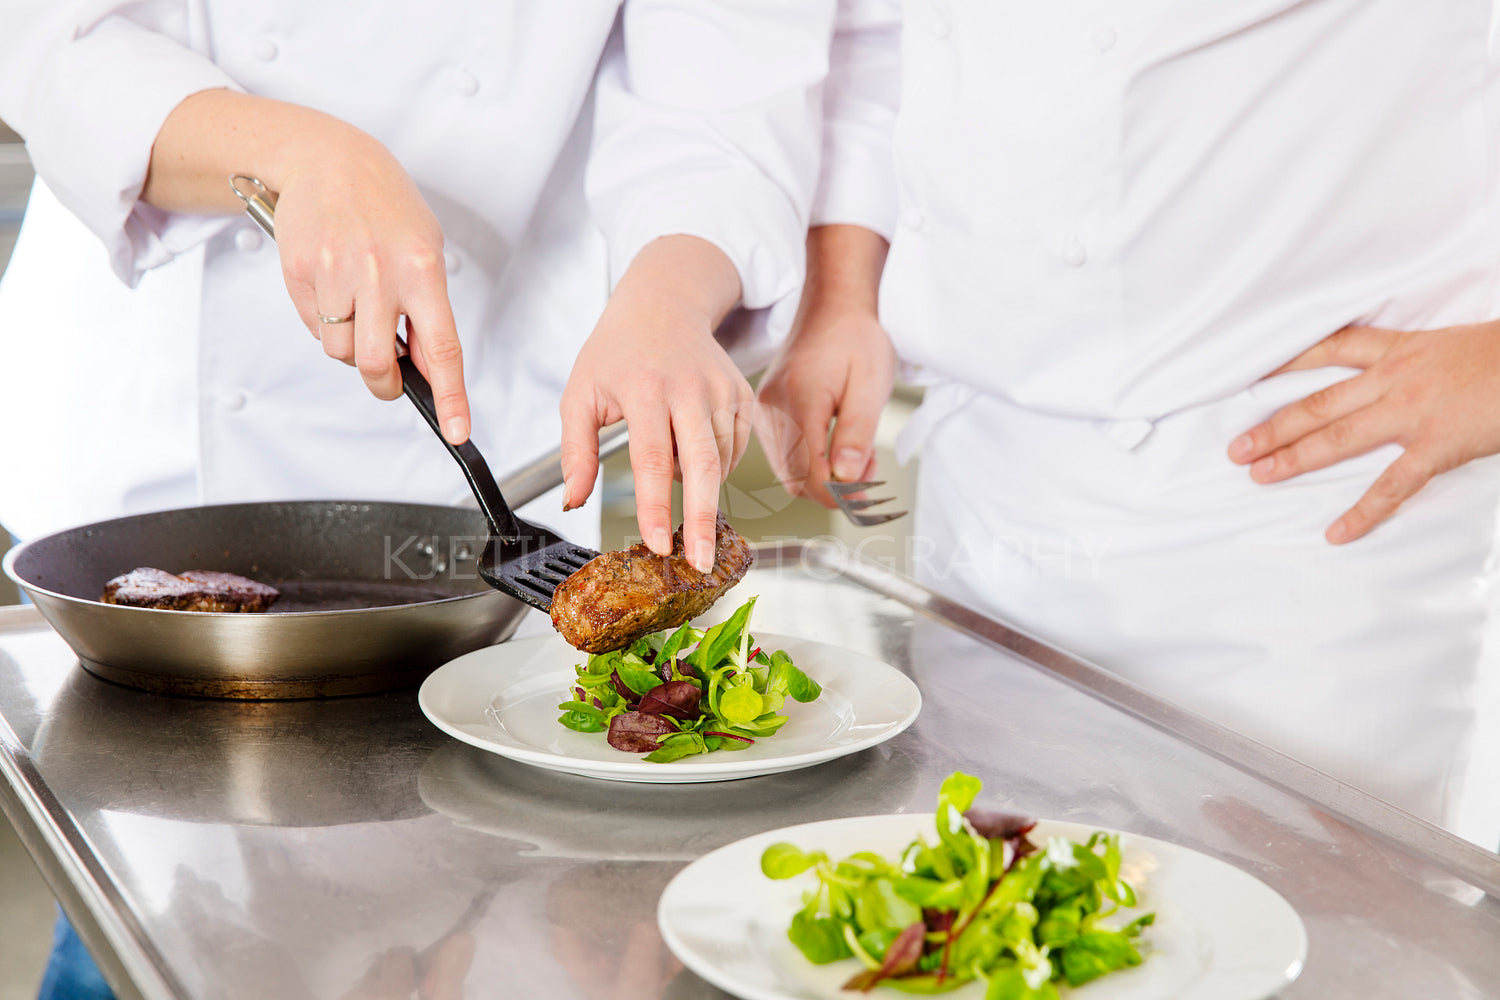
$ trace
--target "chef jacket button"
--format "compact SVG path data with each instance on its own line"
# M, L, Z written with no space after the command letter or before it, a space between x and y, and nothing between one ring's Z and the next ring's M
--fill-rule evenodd
M946 12L940 10L931 20L930 27L932 34L939 39L947 39L951 32L951 18Z
M1070 267L1076 268L1082 266L1087 260L1087 251L1085 245L1077 237L1069 239L1062 249L1062 259Z
M479 81L473 74L466 70L461 70L454 76L454 89L463 96L474 96L479 90Z
M1119 38L1115 27L1106 25L1098 28L1093 32L1092 39L1095 46L1101 54L1106 52L1113 48Z
M234 242L237 249L246 253L257 251L263 244L263 235L258 229L251 227L242 227L234 234Z
M232 390L224 393L221 400L222 405L226 410L233 411L243 410L247 403L247 395L242 391L236 390Z
M268 38L260 38L254 43L253 54L259 61L268 62L274 60L280 52L275 42Z
M451 250L445 250L443 255L446 272L450 275L458 273L462 266L462 261L459 255L455 252Z
M915 207L908 207L901 214L901 223L904 228L915 231L922 229L925 224L926 218L924 213L919 209Z

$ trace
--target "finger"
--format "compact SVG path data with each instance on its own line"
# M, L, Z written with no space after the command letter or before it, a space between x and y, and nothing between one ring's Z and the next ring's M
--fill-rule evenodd
M784 380L778 379L761 389L758 419L763 443L773 471L791 496L806 496L828 508L835 506L832 496L821 486L829 477L825 446L833 413L834 402L832 396L824 393L795 393L786 388Z
M351 255L335 253L332 248L325 246L320 250L314 272L316 313L313 317L319 328L317 335L322 342L324 353L330 357L351 365L355 363L355 344L357 336L359 293L360 288L375 289L378 284L372 280L364 280L364 273L349 263ZM323 322L322 317L341 319L353 316L352 320L343 322ZM372 300L369 308L378 311L378 303ZM373 268L372 257L368 267Z
M755 393L747 381L737 375L734 399L729 454L722 470L726 481L731 471L737 466L745 454L756 418L758 404Z
M643 539L651 550L658 555L668 555L672 552L671 505L673 474L672 427L668 410L658 404L641 407L625 414L629 429L629 451L635 487L638 525Z
M701 572L708 573L713 567L718 496L721 479L720 441L716 438L713 414L697 408L683 408L672 411L672 432L677 445L678 459L682 469L684 551L690 563Z
M829 462L834 478L848 482L858 481L873 458L875 437L879 418L889 396L889 387L878 380L860 377L852 372L837 408L837 416L829 448Z
M731 457L726 474L740 463L748 447L749 440L756 420L757 403L752 394L735 410L733 445Z
M726 476L734 464L735 456L736 422L736 407L731 405L714 409L710 418L710 425L717 451L719 468L722 475Z
M789 492L795 496L803 496L831 509L837 504L825 484L835 478L829 466L827 443L829 436L829 426L833 419L831 406L802 411L797 417L797 448L805 450L807 455L805 477L798 482L786 484Z
M1394 439L1396 430L1378 407L1368 407L1330 423L1255 461L1250 467L1251 478L1259 483L1272 483L1281 481L1361 455Z
M563 507L565 511L581 507L592 492L598 471L598 432L603 423L599 416L591 393L579 388L577 383L570 380L560 403L562 434L560 455L564 482Z
M288 293L299 316L315 340L321 340L323 323L319 322L316 292L312 281L298 273L284 269L283 275Z
M1237 464L1247 464L1271 452L1284 447L1316 430L1375 402L1383 391L1380 378L1367 374L1362 374L1327 387L1281 409L1269 419L1236 438L1229 446L1228 455Z
M463 350L446 292L445 282L423 283L418 293L406 295L404 304L411 335L409 346L415 364L431 385L438 417L446 439L455 446L467 440L471 432L471 415L464 382Z
M1273 372L1272 376L1291 371L1334 366L1360 368L1370 368L1384 357L1400 341L1400 332L1371 327L1349 326L1336 331Z
M805 450L799 452L797 448L800 432L789 411L789 401L782 372L774 368L763 380L756 396L757 408L754 412L755 429L773 473L794 496L793 485L806 475L808 460Z
M318 327L317 337L321 342L324 353L329 357L353 365L355 360L355 322L325 323L317 316L344 317L356 312L354 293L334 294L324 291L320 295L314 322ZM324 305L328 305L328 311L324 311ZM344 303L339 305L329 303Z
M396 362L395 340L398 332L399 312L395 297L378 286L359 294L354 320L354 361L369 391L379 399L392 400L401 394L401 381Z
M791 497L798 495L793 486L799 486L807 473L808 457L805 449L798 451L794 444L801 436L789 414L779 407L767 402L765 398L758 393L755 408L750 412L754 435L760 439L762 449L774 476Z
M1362 537L1397 510L1401 504L1414 495L1431 479L1434 473L1425 461L1408 451L1404 453L1383 472L1355 505L1341 516L1325 533L1325 537L1331 544L1342 544Z

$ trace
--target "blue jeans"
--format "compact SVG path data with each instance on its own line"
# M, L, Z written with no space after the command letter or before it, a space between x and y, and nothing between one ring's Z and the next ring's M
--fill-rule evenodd
M114 995L82 942L64 915L60 911L54 930L53 950L38 993L38 1000L115 1000Z

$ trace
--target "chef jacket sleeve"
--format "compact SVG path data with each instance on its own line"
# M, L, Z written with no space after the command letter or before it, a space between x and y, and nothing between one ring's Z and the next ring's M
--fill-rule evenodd
M166 213L140 201L155 138L168 115L187 96L207 89L235 87L229 77L197 49L205 49L201 8L190 0L137 0L127 3L73 0L5 0L0 3L0 116L22 136L35 170L60 201L105 243L113 270L132 288L145 271L198 244L227 223L224 219Z
M612 277L616 282L642 246L662 236L686 233L712 242L731 259L741 278L743 305L756 310L787 299L800 289L808 215L816 182L822 81L825 75L835 6L833 0L626 0L621 26L600 69L594 134L587 184L591 206L609 244Z
M821 172L811 213L811 225L855 224L872 230L890 240L895 228L897 199L892 148L892 134L900 95L900 0L840 0L824 98L824 118Z

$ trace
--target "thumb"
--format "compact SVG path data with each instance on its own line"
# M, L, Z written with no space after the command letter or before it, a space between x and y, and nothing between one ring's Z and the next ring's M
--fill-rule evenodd
M838 407L836 421L829 447L829 465L834 478L841 481L858 481L872 465L874 454L874 441L879 418L890 393L889 385L877 380L851 378Z

